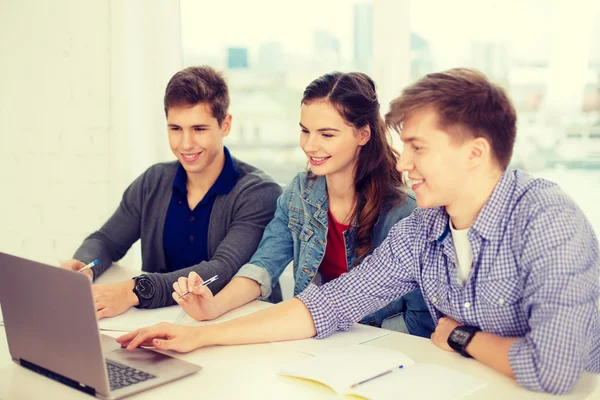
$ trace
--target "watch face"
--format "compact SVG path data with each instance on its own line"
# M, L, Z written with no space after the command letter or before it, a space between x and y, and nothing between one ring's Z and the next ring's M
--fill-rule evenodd
M136 280L135 289L136 293L141 297L145 299L150 299L154 295L155 289L153 283L149 279L141 278Z
M461 345L463 345L470 336L472 334L469 332L467 332L461 329L455 328L451 334L450 340Z

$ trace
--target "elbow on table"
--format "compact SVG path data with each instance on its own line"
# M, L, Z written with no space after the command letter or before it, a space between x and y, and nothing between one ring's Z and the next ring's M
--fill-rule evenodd
M579 368L573 365L557 364L558 365L544 366L540 366L537 368L535 378L530 380L525 377L524 381L522 385L532 390L539 391L555 395L563 395L571 392L581 376L583 371ZM516 375L517 380L518 382L520 377Z

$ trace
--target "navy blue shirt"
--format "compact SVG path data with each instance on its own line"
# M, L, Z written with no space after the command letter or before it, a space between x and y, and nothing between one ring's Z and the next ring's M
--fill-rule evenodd
M236 169L228 149L224 147L225 159L224 166L216 181L192 211L188 205L186 184L187 175L185 170L180 164L173 181L173 191L165 220L163 236L163 243L167 264L172 272L173 271L189 267L208 260L208 233L209 221L215 198L219 195L229 193L236 184L240 174Z

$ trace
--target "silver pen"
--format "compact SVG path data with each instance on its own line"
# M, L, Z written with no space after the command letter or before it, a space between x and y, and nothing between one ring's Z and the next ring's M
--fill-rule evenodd
M217 280L220 277L217 275L215 275L202 283L200 286L206 286L211 283ZM179 296L180 299L192 292L188 291L187 292Z

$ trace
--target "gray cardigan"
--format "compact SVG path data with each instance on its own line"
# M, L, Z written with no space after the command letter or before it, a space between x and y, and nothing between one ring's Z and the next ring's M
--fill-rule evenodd
M98 259L99 263L94 269L94 276L98 277L115 262L121 259L137 240L141 238L142 270L148 273L157 289L149 308L154 308L175 304L171 296L173 283L180 277L188 275L190 271L196 271L204 280L218 274L220 278L209 287L215 294L227 284L243 264L247 263L257 248L265 227L273 218L277 199L283 190L268 175L248 164L233 158L234 166L240 173L237 183L228 194L217 196L210 216L208 238L208 260L185 269L169 272L163 246L163 233L165 220L172 193L172 183L180 162L160 163L152 166L128 187L117 210L101 228L86 238L73 257L85 263Z

